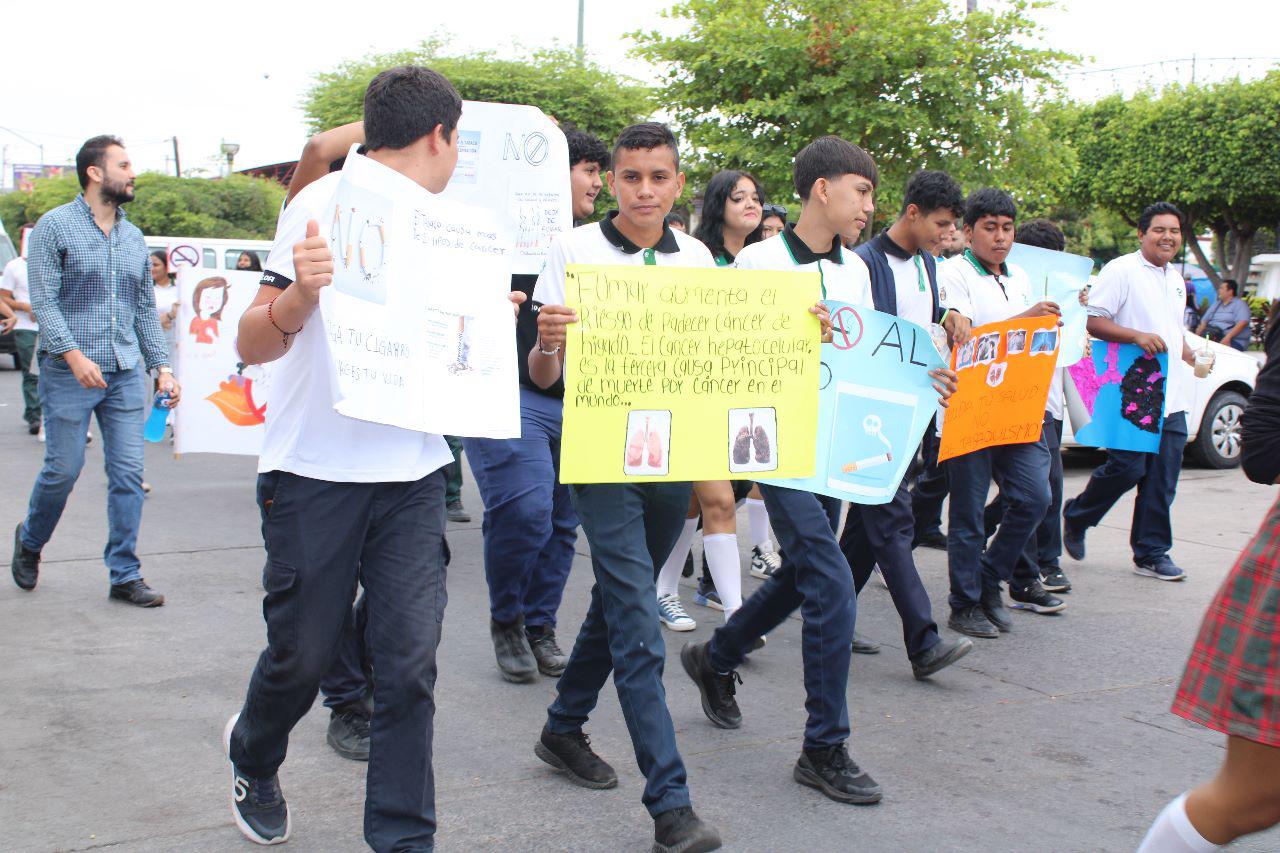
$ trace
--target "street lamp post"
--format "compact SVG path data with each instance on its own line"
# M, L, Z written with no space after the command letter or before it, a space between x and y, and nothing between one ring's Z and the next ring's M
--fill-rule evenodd
M233 172L233 168L234 158L240 148L239 144L224 142L221 143L221 151L227 162L227 173L229 177Z

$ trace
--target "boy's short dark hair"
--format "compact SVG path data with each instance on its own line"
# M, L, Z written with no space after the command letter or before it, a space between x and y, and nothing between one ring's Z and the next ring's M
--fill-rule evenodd
M1239 286L1237 281L1232 278L1222 278L1221 283L1230 290L1233 296L1239 296Z
M1016 204L1010 195L1002 190L994 188L984 188L975 191L969 195L965 205L964 225L971 227L985 216L1008 217L1016 220Z
M806 146L796 155L793 167L793 180L796 191L802 200L807 201L814 183L820 178L832 180L848 174L854 174L868 179L874 186L878 184L878 170L872 157L863 149L837 136L829 135L815 140Z
M125 147L122 139L113 135L100 135L91 138L84 142L76 156L76 166L79 183L82 189L87 189L89 181L86 169L93 165L103 169L106 150L113 146Z
M607 170L609 165L609 152L604 142L594 135L567 124L563 129L565 134L569 152L569 164L571 168L583 162L594 163L598 164L602 172Z
M1178 218L1180 228L1183 222L1183 216L1180 210L1174 205L1166 201L1158 201L1146 207L1141 213L1138 220L1138 231L1145 233L1156 216L1163 215L1172 215Z
M962 217L964 212L964 196L960 185L948 173L938 170L921 170L913 174L907 181L902 209L904 215L909 205L915 205L921 213L928 214L938 210L948 210L957 218Z
M364 126L367 150L403 149L431 133L438 124L447 139L457 126L462 109L461 98L449 80L439 73L423 66L404 65L385 70L374 77L368 86L364 98Z
M1015 242L1026 245L1057 251L1064 251L1066 244L1065 236L1062 230L1054 223L1044 218L1038 218L1018 225L1016 229Z
M675 135L667 125L657 122L646 122L629 126L621 131L614 145L610 158L611 164L616 167L619 152L623 150L651 150L661 147L667 147L671 150L677 172L680 167L678 145Z
M684 216L677 212L673 211L667 214L664 221L668 225L678 224L687 228L687 223Z

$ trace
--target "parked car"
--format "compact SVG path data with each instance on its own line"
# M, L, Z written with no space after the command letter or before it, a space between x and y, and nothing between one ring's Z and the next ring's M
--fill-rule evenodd
M1207 345L1216 356L1214 368L1208 377L1194 380L1195 398L1188 420L1188 451L1195 460L1211 468L1225 469L1239 466L1241 459L1241 417L1247 407L1261 363L1253 354L1239 352L1230 347L1209 341L1188 331L1185 335L1188 346L1198 351ZM1067 417L1064 422L1063 447L1080 447L1074 440L1074 429L1071 418Z

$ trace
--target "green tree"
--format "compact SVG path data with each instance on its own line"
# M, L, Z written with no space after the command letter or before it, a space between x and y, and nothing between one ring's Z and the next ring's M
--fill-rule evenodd
M1052 90L1058 70L1073 58L1062 52L1031 45L1039 34L1029 12L1046 4L1015 0L996 10L965 15L946 0L683 0L666 15L688 23L687 32L673 37L656 31L635 33L636 54L668 72L657 102L675 115L696 158L699 179L721 168L745 168L759 175L772 199L792 199L791 164L795 152L818 136L835 133L868 149L878 161L886 208L895 208L906 178L920 168L945 168L970 187L991 183L1006 188L1035 210L1051 208L1070 171L1046 125L1032 109L1029 98Z
M274 181L239 175L218 179L182 178L145 172L137 177L135 200L125 206L129 219L146 234L235 239L271 239L285 193L284 188ZM73 172L62 177L35 180L32 193L17 191L0 196L0 216L16 246L20 227L25 223L37 221L48 210L72 200L81 190Z
M1188 246L1216 284L1224 274L1245 281L1258 229L1280 223L1280 70L1259 80L1227 82L1203 86L1171 87L1159 94L1143 93L1128 99L1116 95L1080 109L1072 138L1078 165L1070 194L1116 212L1133 224L1142 208L1158 199L1176 203L1187 215L1186 234ZM1216 270L1193 235L1208 227L1215 235Z
M534 105L560 122L571 123L610 142L622 128L648 116L652 106L650 89L634 81L617 75L588 60L579 62L576 52L559 48L533 51L524 56L502 57L491 51L448 55L444 41L437 38L422 42L418 47L400 52L374 55L340 64L334 71L320 73L305 97L303 107L313 131L317 132L361 119L364 90L378 72L402 64L426 65L447 76L465 100Z

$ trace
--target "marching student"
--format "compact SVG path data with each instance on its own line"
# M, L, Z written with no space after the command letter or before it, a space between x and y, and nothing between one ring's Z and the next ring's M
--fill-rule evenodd
M685 645L681 653L682 667L699 688L704 713L719 728L739 728L743 720L734 694L741 679L736 670L757 642L799 608L802 616L802 653L808 717L801 754L792 774L797 782L818 789L832 799L847 803L876 803L882 798L881 788L848 754L846 743L850 733L847 690L856 608L851 572L836 539L842 502L830 497L776 486L760 485L785 559L782 566L708 642ZM804 202L798 221L779 235L743 249L734 264L741 269L817 271L824 299L870 306L870 281L865 263L842 246L842 238L856 238L871 219L878 173L873 159L862 149L838 137L826 136L811 143L797 154L793 169L795 187Z
M885 230L853 251L868 267L874 306L878 311L895 315L925 328L940 321L957 344L968 338L968 320L953 311L945 315L939 303L933 248L954 225L954 219L963 215L963 197L960 185L944 171L919 171L908 180L901 215ZM853 572L855 595L860 592L877 564L902 621L905 647L916 679L924 679L963 657L974 647L970 639L943 640L933 619L931 603L912 556L913 518L907 480L905 476L891 502L878 505L850 504L839 544ZM879 649L863 640L852 649L857 653Z
M948 562L951 586L949 627L974 638L993 638L1012 629L1012 620L1004 604L1000 583L1011 580L1016 563L1049 504L1049 453L1043 433L1036 441L978 449L944 462L950 496L948 527ZM1019 317L1061 316L1059 306L1049 301L1033 302L1029 278L1021 268L1005 263L1015 234L1016 207L1010 195L998 189L979 189L970 195L965 206L964 231L969 248L940 266L939 292L943 305L969 319L973 327ZM1005 501L1004 518L990 544L986 542L983 513L990 484L995 477Z
M341 176L336 172L305 187L283 211L257 296L238 324L238 349L245 363L274 362L272 406L259 463L258 495L268 560L264 575L267 646L257 661L242 710L231 719L223 733L232 767L233 817L241 833L258 844L275 844L289 839L290 814L277 778L292 728L310 708L351 612L358 579L366 589L368 655L376 672L363 837L374 851L431 850L436 828L432 752L436 655L445 603L445 471L452 458L443 437L341 416L332 408L323 321L315 312L321 290L332 282L333 258L317 223ZM455 167L461 99L447 79L426 67L402 66L382 72L371 81L364 96L364 130L369 158L434 192L443 191Z
M1137 487L1130 537L1135 574L1166 581L1182 581L1187 574L1168 557L1173 544L1170 511L1175 496L1187 437L1187 416L1194 398L1193 377L1189 367L1195 360L1182 329L1186 284L1170 263L1181 247L1182 214L1169 202L1157 202L1144 209L1138 219L1139 250L1111 261L1104 267L1089 295L1088 333L1106 342L1134 343L1149 354L1168 352L1168 372L1165 378L1165 416L1157 453L1109 450L1107 460L1093 472L1083 492L1065 504L1063 516L1063 546L1076 561L1085 558L1085 536L1130 489Z
M618 778L612 767L594 752L583 729L611 672L640 770L646 778L643 801L655 823L655 851L707 851L720 847L720 835L696 815L691 806L684 763L679 753L663 687L664 645L654 606L656 569L675 544L692 494L690 483L629 482L571 485L568 490L590 545L595 580L588 609L549 711L534 754L580 786L596 789L615 788ZM573 263L713 267L713 258L700 242L671 228L664 220L684 186L675 137L665 125L651 122L624 128L613 148L607 182L619 206L602 221L579 227L555 240L533 293L538 304L538 339L527 355L530 380L544 389L562 381L567 326L578 318L565 304L565 267Z
M30 435L36 435L40 432L42 420L35 360L38 336L38 327L28 285L28 264L25 254L20 254L4 266L0 279L0 311L8 311L14 319L13 331L15 348L14 356L22 375L23 417ZM25 233L29 225L20 230Z

